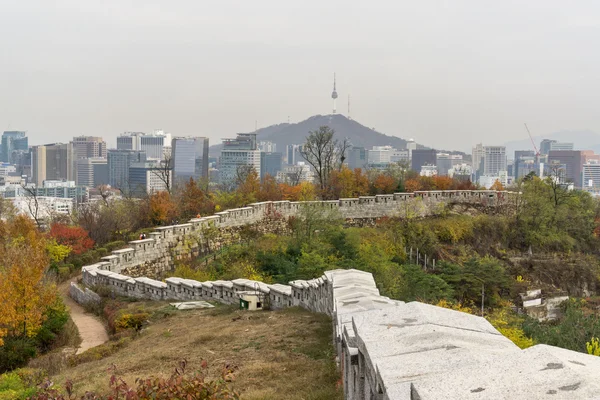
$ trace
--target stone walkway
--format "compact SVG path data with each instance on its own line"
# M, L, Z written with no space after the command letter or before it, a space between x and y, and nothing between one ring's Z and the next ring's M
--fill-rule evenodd
M79 354L93 347L103 344L109 340L106 330L102 322L95 316L88 313L68 295L71 279L69 281L60 285L60 292L64 302L69 309L71 318L77 327L82 341L76 353ZM72 281L76 281L75 277Z

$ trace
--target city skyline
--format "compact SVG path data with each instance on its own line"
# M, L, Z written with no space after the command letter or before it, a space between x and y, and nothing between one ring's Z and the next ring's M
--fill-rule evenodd
M596 45L600 24L592 15L600 9L598 3L568 5L562 2L506 2L491 5L470 1L456 2L450 7L437 4L381 3L367 6L332 1L315 14L310 3L300 7L263 0L249 4L227 1L208 6L185 0L176 4L156 0L140 7L120 2L92 4L63 0L56 6L32 0L6 5L0 18L0 42L5 50L0 91L9 94L0 99L0 130L25 129L35 144L50 136L58 143L79 135L104 136L112 147L115 136L124 131L144 131L167 126L172 133L208 136L212 143L240 132L253 132L255 121L262 127L287 121L297 122L312 115L331 113L331 71L337 71L338 113L346 114L345 98L352 94L352 118L387 134L414 140L431 147L466 151L480 140L498 145L525 137L522 126L525 121L535 128L535 135L544 136L563 129L600 131L594 108L600 87L596 74L600 58L588 50Z

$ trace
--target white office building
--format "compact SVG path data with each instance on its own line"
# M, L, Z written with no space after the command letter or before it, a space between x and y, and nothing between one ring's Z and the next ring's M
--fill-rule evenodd
M219 163L220 179L221 183L229 185L236 184L240 168L246 166L252 166L256 171L260 180L261 164L261 152L258 148L256 140L256 134L238 134L236 139L223 139L223 149L219 158Z

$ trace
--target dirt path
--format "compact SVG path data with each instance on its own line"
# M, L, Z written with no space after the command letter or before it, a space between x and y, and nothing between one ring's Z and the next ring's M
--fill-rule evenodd
M76 353L79 354L93 347L103 344L109 340L108 335L104 326L98 318L88 313L68 295L71 279L69 281L60 285L60 292L64 302L69 309L71 318L77 327L82 341ZM73 281L77 280L73 277Z

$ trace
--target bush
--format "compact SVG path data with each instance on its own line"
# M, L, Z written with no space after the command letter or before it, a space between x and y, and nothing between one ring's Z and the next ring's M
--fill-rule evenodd
M238 367L225 366L222 371L220 380L207 381L207 362L202 360L202 371L190 375L185 373L186 361L182 360L169 379L155 377L141 378L136 380L137 387L131 387L121 378L116 375L116 368L113 368L109 382L110 390L110 395L102 396L92 393L85 393L85 399L94 400L125 398L132 400L151 399L196 399L200 400L217 399L230 400L239 399L239 394L229 388L228 383L232 381L234 372ZM30 398L34 400L63 400L72 399L77 397L73 392L73 382L67 381L65 385L66 395L53 388L53 383L46 379L40 393Z
M30 359L36 356L37 352L37 348L35 340L32 338L26 338L4 337L4 346L0 346L0 372L7 372L25 365Z
M118 332L125 330L132 329L139 331L143 325L149 318L149 314L144 312L133 313L135 314L123 313L121 314L115 319L114 323L115 331Z
M103 247L96 249L96 251L98 258L101 258L108 255L109 253L108 249Z
M27 380L22 377L20 371L15 371L13 372L0 375L0 400L7 400L26 399L31 396L34 396L36 392L36 388L27 382Z

